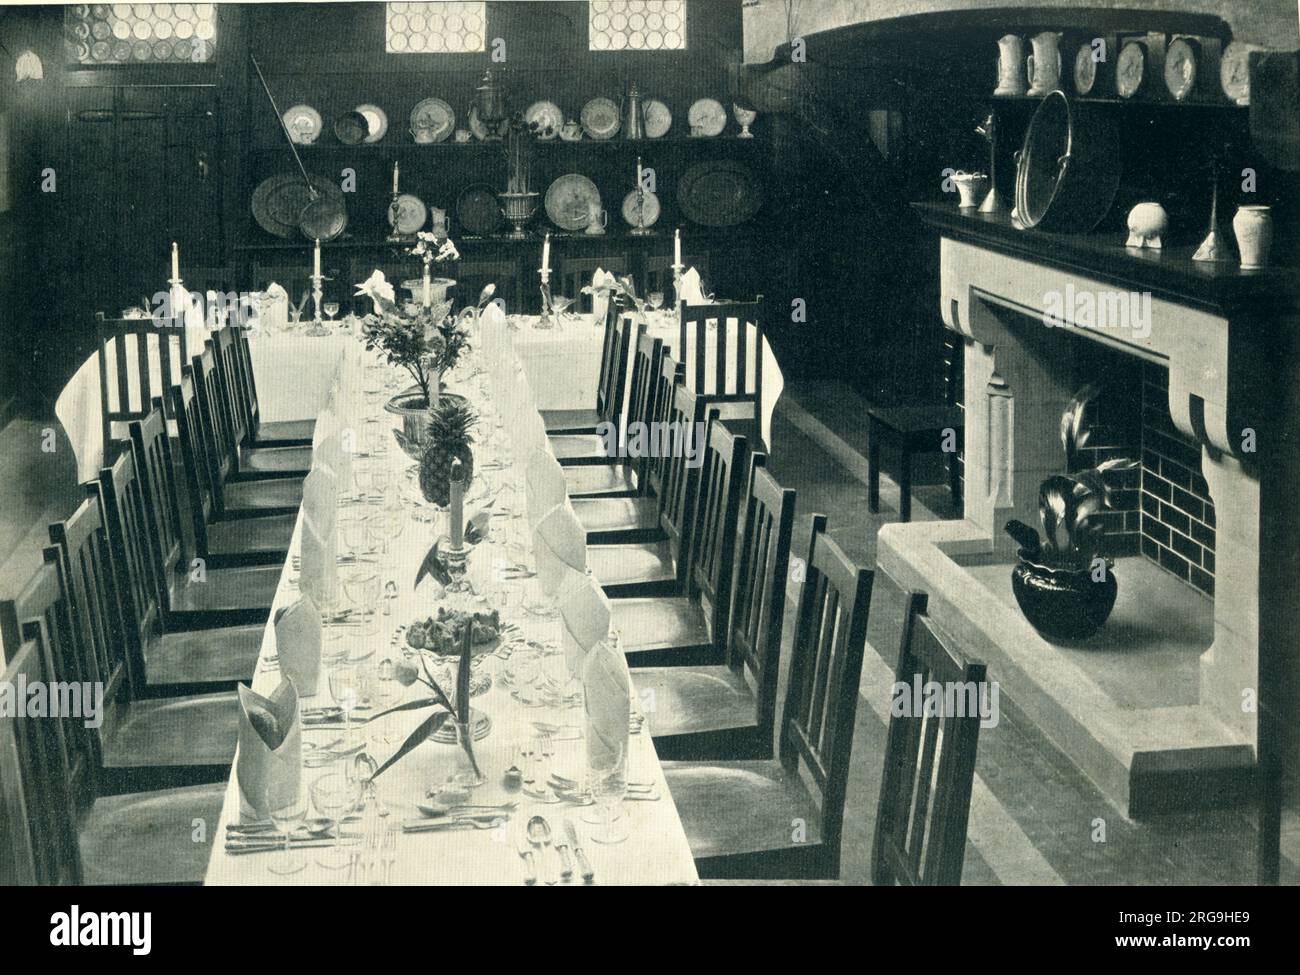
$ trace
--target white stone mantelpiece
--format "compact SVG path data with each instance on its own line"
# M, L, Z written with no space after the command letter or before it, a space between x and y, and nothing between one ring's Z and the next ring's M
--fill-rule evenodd
M1230 770L1208 789L1236 788L1255 744L1261 645L1274 647L1271 666L1279 684L1295 687L1300 597L1261 615L1261 593L1285 591L1273 573L1285 569L1294 585L1300 551L1279 565L1275 544L1296 537L1297 505L1284 486L1300 484L1295 414L1275 412L1283 405L1272 390L1290 390L1285 378L1299 372L1296 362L1270 359L1273 351L1257 316L1233 315L1197 302L1152 296L1149 334L1118 328L1050 327L1044 323L1045 297L1053 293L1113 294L1125 288L1061 266L946 236L941 239L941 299L944 324L965 339L965 506L963 523L889 525L880 532L879 564L897 578L931 594L931 607L955 633L965 633L1009 694L1085 772L1126 809L1153 805L1133 790L1169 788L1180 779L1194 791L1217 771ZM1078 387L1108 378L1080 373L1063 331L1162 364L1169 370L1169 411L1177 428L1202 446L1202 470L1217 508L1213 641L1201 656L1199 702L1178 708L1154 707L1149 711L1107 706L1105 696L1019 618L1008 618L1004 607L984 608L989 599L962 564L974 556L1013 563L1014 544L1002 528L1011 517L1037 526L1039 484L1045 477L1065 471L1059 428L1061 414ZM1276 687L1270 697L1295 715L1295 692ZM1256 452L1242 449L1247 426L1255 431ZM1261 470L1266 462L1273 491L1261 494ZM1278 529L1261 548L1262 524ZM1277 316L1269 330L1290 323ZM1159 771L1142 782L1143 769Z

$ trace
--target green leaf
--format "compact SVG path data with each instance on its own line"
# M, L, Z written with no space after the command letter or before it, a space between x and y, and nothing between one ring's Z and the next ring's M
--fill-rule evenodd
M430 576L444 588L450 584L452 580L448 571L439 554L440 541L434 544L426 555L418 570L413 589L417 588L425 576Z
M390 714L397 712L420 709L426 707L433 707L439 703L438 698L427 698L403 703L371 716L367 719L367 723Z
M448 711L437 711L424 721L412 732L395 753L380 766L371 777L373 780L428 738L452 717Z
M472 621L466 621L462 632L455 701L459 721L463 724L468 723L470 710L470 689L473 653L472 642Z

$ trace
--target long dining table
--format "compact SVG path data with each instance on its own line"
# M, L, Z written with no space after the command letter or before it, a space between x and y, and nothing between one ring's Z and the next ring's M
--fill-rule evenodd
M519 691L540 672L564 667L559 621L535 610L535 579L509 577L501 570L530 549L523 459L506 457L507 442L490 434L496 415L481 363L472 352L448 381L448 390L463 394L480 414L475 476L466 505L466 517L492 504L490 536L473 549L468 572L477 589L504 601L503 616L518 625L517 634L477 667L492 683L472 704L492 720L489 733L474 748L486 781L472 793L474 804L518 804L506 821L490 827L407 832L453 767L457 746L424 741L375 780L378 801L360 825L345 824L345 832L379 831L383 840L361 835L346 842L383 850L379 868L338 867L322 859L329 850L313 845L290 849L302 868L284 875L271 869L276 852L239 853L226 848L227 829L241 820L241 795L236 773L232 770L204 882L215 885L334 885L363 882L398 884L523 884L528 871L519 845L530 816L543 816L558 839L573 822L597 884L692 884L698 880L690 849L648 731L631 733L626 776L638 791L622 805L629 838L619 844L597 844L584 817L593 807L562 800L544 784L553 774L581 782L585 774L582 705L535 704L536 696ZM375 572L388 596L375 611L379 632L367 636L353 622L325 627L324 654L346 657L348 666L378 670L383 660L399 660L407 624L436 614L449 598L431 579L412 585L431 543L447 531L445 516L423 503L410 461L389 433L395 420L382 405L404 377L353 342L331 342L339 360L332 380L337 386L351 369L356 395L331 399L344 425L361 432L352 464L364 471L383 467L396 491L386 502L360 501L355 485L340 485L337 515L343 535L348 520L373 516L401 519L387 545L339 568L345 602L349 574ZM428 714L428 710L397 712L354 728L352 743L338 724L302 727L302 788L319 775L345 770L350 759L321 761L359 743L381 764ZM280 683L274 621L277 612L298 598L297 562L304 519L301 511L263 639L252 690L269 696ZM506 771L521 761L536 762L534 787L525 792ZM302 708L333 705L325 663L315 697L300 699ZM542 883L559 875L560 860L554 847L540 850ZM578 872L565 885L584 884ZM509 341L500 354L516 355ZM271 380L259 377L259 391Z

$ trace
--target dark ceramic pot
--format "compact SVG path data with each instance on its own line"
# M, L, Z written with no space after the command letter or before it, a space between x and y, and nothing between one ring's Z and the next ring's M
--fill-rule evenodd
M1082 640L1094 634L1111 614L1117 595L1117 578L1108 567L1102 582L1094 581L1090 570L1072 570L1052 569L1021 559L1012 572L1013 591L1023 615L1040 634L1054 640Z

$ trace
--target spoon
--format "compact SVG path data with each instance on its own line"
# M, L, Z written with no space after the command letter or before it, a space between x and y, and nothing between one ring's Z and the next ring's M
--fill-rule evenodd
M542 856L543 851L551 845L551 830L546 820L541 815L534 815L528 820L526 828L528 840L537 850L536 859L543 865L545 873L544 881L548 885L555 885L559 878L553 871L550 858Z

